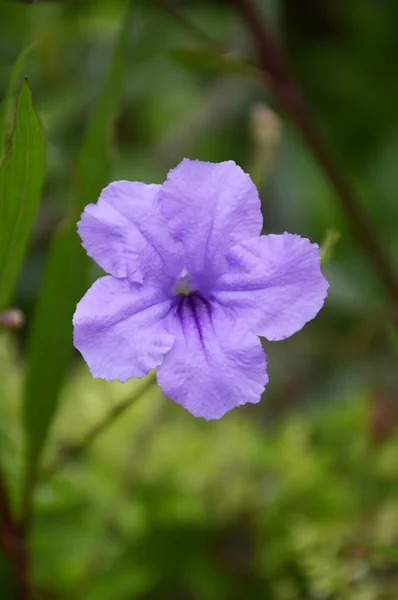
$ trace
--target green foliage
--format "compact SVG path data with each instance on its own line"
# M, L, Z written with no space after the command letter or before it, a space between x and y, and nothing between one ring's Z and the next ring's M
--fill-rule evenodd
M9 84L6 95L0 107L0 157L2 157L7 148L7 138L9 133L12 128L12 120L14 96L20 80L22 76L22 72L25 62L27 56L33 47L33 44L23 50L16 61L12 71Z
M323 241L320 247L321 265L324 266L331 258L333 254L335 247L341 236L339 232L338 232L333 229L329 229L326 233Z
M375 446L369 431L370 410L367 397L347 398L319 413L288 416L264 435L261 425L254 425L247 409L210 424L193 419L179 407L165 400L155 386L129 412L97 441L85 456L68 464L60 474L38 486L35 503L36 516L31 541L35 582L41 588L62 590L61 598L118 600L177 597L181 595L199 600L259 598L265 593L268 600L335 598L342 600L394 600L398 592L398 581L391 573L396 557L374 551L380 547L393 547L398 537L398 484L396 478L397 438ZM133 394L141 383L132 381L125 385L93 380L84 368L77 370L66 386L46 454L48 463L67 441L78 439L112 407ZM9 424L17 396L10 376L7 397L3 397L1 419L7 409ZM17 440L2 448L4 457L21 456Z
M388 558L393 562L398 562L398 549L396 548L386 546L382 546L380 547L376 546L372 549L376 552L382 554Z
M171 53L171 57L178 63L187 68L204 72L205 73L244 75L254 75L255 69L249 65L247 60L240 56L232 53L222 53L219 49L208 47L199 47L197 48L182 48L174 49Z
M33 108L31 94L27 81L24 81L17 103L13 130L9 146L0 167L0 308L6 307L11 299L17 280L28 241L29 234L38 209L45 168L45 151L44 136L41 125Z
M148 0L133 0L134 18L126 17L124 0L93 2L39 2L0 2L0 149L9 151L0 169L7 176L6 219L0 207L0 257L10 257L10 267L0 263L0 309L10 303L24 314L28 327L11 332L0 330L0 461L14 510L20 507L26 455L31 478L38 471L38 483L26 498L34 505L28 542L33 580L47 598L97 600L396 600L398 591L396 556L398 527L396 330L385 324L391 311L321 169L287 119L270 93L255 69L255 46L243 37L244 25L227 2L169 2L220 46L202 45L203 38ZM78 355L72 356L72 315L76 304L99 271L91 268L75 230L83 206L96 200L101 187L118 178L159 183L184 156L215 161L234 159L251 174L260 188L266 232L292 231L320 242L330 287L325 309L296 336L279 344L266 343L270 381L261 404L238 409L216 423L196 421L153 387L81 455L50 479L44 477L45 468L117 406L135 396L143 382L109 383L93 379ZM353 182L380 241L397 264L396 158L398 146L398 82L396 70L398 3L355 0L345 3L268 1L260 4L284 47L312 114L345 177ZM29 122L43 139L25 82L17 104L13 99L25 71L34 89L34 105L46 132L47 175L38 216L39 184L29 181L21 197L22 181L42 158L42 140L23 168L21 148L33 142L24 136ZM12 599L12 577L0 556L0 596ZM14 247L11 251L9 219L18 216ZM12 135L14 102L17 106L15 127ZM335 255L336 231L342 232Z
M51 420L57 407L59 391L66 374L72 352L72 317L77 303L86 290L90 263L83 250L76 232L76 223L86 204L96 201L101 190L109 182L109 138L111 122L119 108L124 79L125 47L130 21L123 11L120 18L121 28L118 40L105 81L87 125L82 146L77 159L75 181L68 213L57 230L50 248L43 285L29 343L28 368L24 406L24 420L27 437L27 474L28 486L36 469Z
M396 355L398 356L398 330L396 325L394 324L390 324L390 323L386 325L386 327L387 335L390 341L390 343Z

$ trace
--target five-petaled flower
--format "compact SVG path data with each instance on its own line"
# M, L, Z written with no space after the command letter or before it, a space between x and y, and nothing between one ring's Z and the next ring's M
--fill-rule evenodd
M109 275L98 279L78 304L74 317L74 343L85 359L94 377L124 382L131 378L141 377L157 366L157 380L165 394L197 417L216 419L238 405L258 402L267 382L266 359L258 335L271 340L281 340L294 334L318 313L326 296L328 284L321 272L318 246L299 236L290 234L260 236L262 225L259 195L250 178L232 161L213 164L185 159L170 173L163 185L149 185L138 182L120 181L112 183L102 191L98 203L87 205L78 225L78 231L87 252Z

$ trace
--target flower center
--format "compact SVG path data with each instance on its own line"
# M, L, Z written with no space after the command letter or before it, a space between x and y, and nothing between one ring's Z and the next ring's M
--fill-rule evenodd
M177 279L174 290L174 294L177 296L179 295L188 296L191 294L192 290L189 280L189 276L188 272L185 267L180 273Z
M180 321L183 333L195 334L197 339L200 343L206 352L205 334L209 329L212 324L212 308L209 301L197 292L194 291L188 295L181 295L176 298L176 314Z

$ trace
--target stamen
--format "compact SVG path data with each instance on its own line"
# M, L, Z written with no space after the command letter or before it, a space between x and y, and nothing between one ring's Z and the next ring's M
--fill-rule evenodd
M189 276L189 274L186 268L183 268L178 277L175 288L175 295L182 295L189 296L192 290L188 280Z

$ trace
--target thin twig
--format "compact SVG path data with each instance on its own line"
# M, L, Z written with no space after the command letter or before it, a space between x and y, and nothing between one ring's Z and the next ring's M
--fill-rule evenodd
M41 480L45 480L50 478L61 469L71 460L82 454L88 447L123 414L125 413L127 409L153 386L156 382L155 373L149 375L140 389L133 395L111 409L107 415L97 424L79 441L66 447L66 448L54 462L54 463L44 470L41 476Z
M267 25L253 6L251 0L226 0L238 10L248 27L257 46L260 65L260 69L252 68L251 74L261 78L272 90L279 103L289 116L303 136L336 191L336 195L350 223L351 227L359 242L373 264L378 276L394 301L398 303L398 279L390 261L380 244L364 212L360 203L350 185L340 171L322 138L303 100L300 89L291 74L287 64L277 44L268 31ZM220 45L206 33L191 22L166 0L153 0L158 6L174 16L187 27L197 36L209 42L212 47L220 49Z
M20 592L20 596L21 600L28 600L30 596L28 581L28 557L26 545L22 531L13 518L9 502L4 475L0 470L0 544L16 585Z
M340 171L322 138L305 104L299 87L292 76L280 49L268 30L267 25L253 5L251 0L229 0L230 4L235 6L249 29L256 44L261 69L268 74L268 78L276 98L300 131L309 146L323 168L336 192L337 197L350 222L353 232L373 263L379 277L394 301L398 302L398 279L390 261L380 244L353 190Z
M199 28L182 14L179 9L174 6L169 0L153 0L155 4L159 6L163 10L167 12L173 16L177 20L187 29L191 31L195 36L200 38L215 49L222 51L223 49L221 45L206 32Z

